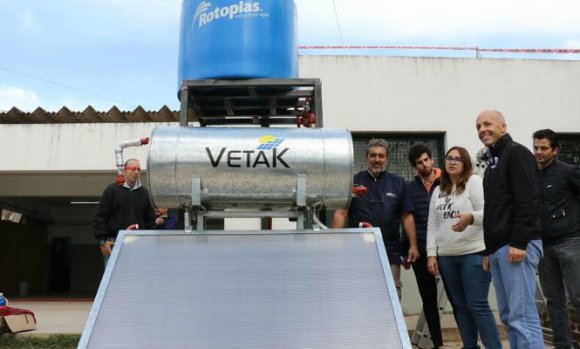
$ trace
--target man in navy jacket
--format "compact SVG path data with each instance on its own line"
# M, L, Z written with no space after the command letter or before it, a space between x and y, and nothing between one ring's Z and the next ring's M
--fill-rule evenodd
M358 227L360 222L366 222L381 229L382 237L387 253L399 299L401 298L401 290L402 284L400 280L401 251L400 228L402 222L410 243L410 247L405 253L407 257L407 262L414 262L419 256L412 213L414 209L406 189L405 181L402 177L389 173L386 169L388 158L388 146L386 141L382 139L371 139L367 147L366 157L368 164L368 169L355 174L353 183L367 187L367 193L361 197L352 198L349 210L336 210L332 222L332 228L342 228L346 224L351 228Z

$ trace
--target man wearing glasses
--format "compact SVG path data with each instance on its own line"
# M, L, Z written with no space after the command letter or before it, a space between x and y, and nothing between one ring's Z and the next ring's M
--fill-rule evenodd
M147 229L155 229L155 212L151 204L148 191L142 186L139 179L140 175L140 164L138 160L134 159L130 159L125 162L123 172L125 182L121 184L114 183L109 185L105 190L102 195L95 215L93 227L95 232L95 236L99 243L100 249L106 266L119 230L127 229L131 225L137 224L138 228Z
M536 162L532 153L524 146L515 142L507 132L507 125L503 114L495 110L485 110L476 118L476 127L479 139L488 148L486 156L490 164L486 169L483 182L485 199L483 223L486 252L490 257L483 260L485 270L491 269L493 283L496 290L497 302L501 321L506 325L510 348L544 348L542 332L538 312L535 305L536 273L543 251L538 227L536 193Z
M367 193L352 199L349 210L335 210L332 224L332 228L342 228L346 224L351 228L358 227L360 223L365 222L380 228L387 253L398 295L401 300L401 293L400 266L402 262L401 255L407 255L406 263L414 262L420 256L417 245L414 219L412 214L414 209L406 188L404 179L386 171L388 159L388 146L386 141L382 139L371 139L367 147L366 157L368 164L368 169L355 174L353 184L367 187ZM409 249L403 254L401 250L400 231L401 221L409 241Z

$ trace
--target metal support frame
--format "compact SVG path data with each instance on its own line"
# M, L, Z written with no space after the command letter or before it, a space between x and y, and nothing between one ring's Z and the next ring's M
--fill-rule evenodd
M414 331L411 338L411 343L422 349L430 349L435 347L432 341L425 315L424 310L422 309ZM443 314L447 304L448 300L444 287L443 282L440 277L436 277L437 289L437 302L439 314L440 318Z
M272 125L281 125L296 126L296 118L299 112L304 111L307 101L316 118L316 127L323 127L322 100L322 91L320 79L245 79L243 80L183 80L180 91L181 108L180 115L180 126L188 126L189 122L197 121L202 127L212 125L222 126L231 125L252 125L262 127L268 127Z
M297 221L297 230L304 230L312 225L310 217L311 211L306 205L306 176L303 174L298 174L296 178L296 208L288 210L245 210L241 209L229 210L205 210L201 203L201 177L192 177L191 204L185 208L185 231L192 232L190 213L193 212L196 217L196 226L198 232L205 230L205 218L262 218L266 217L277 218L295 218Z
M548 313L547 305L547 301L544 295L539 279L539 275L536 275L536 288L535 301L536 307L540 316L540 321L542 318L542 313ZM547 343L553 344L553 333L552 328L548 327L541 326L544 342Z

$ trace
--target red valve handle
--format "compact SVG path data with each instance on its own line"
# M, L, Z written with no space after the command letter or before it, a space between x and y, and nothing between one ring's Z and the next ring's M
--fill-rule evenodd
M358 197L360 197L366 194L367 193L367 189L366 187L362 185L354 184L352 190L353 196Z

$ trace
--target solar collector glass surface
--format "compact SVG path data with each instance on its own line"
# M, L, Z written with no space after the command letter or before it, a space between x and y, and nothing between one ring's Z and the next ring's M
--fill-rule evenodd
M379 249L375 234L334 232L316 233L222 233L200 234L135 233L125 234L106 288L98 291L104 295L94 322L87 347L92 348L405 348L400 333L406 333L398 305L394 308L391 301L398 302L397 297L390 294L383 264L379 254Z

